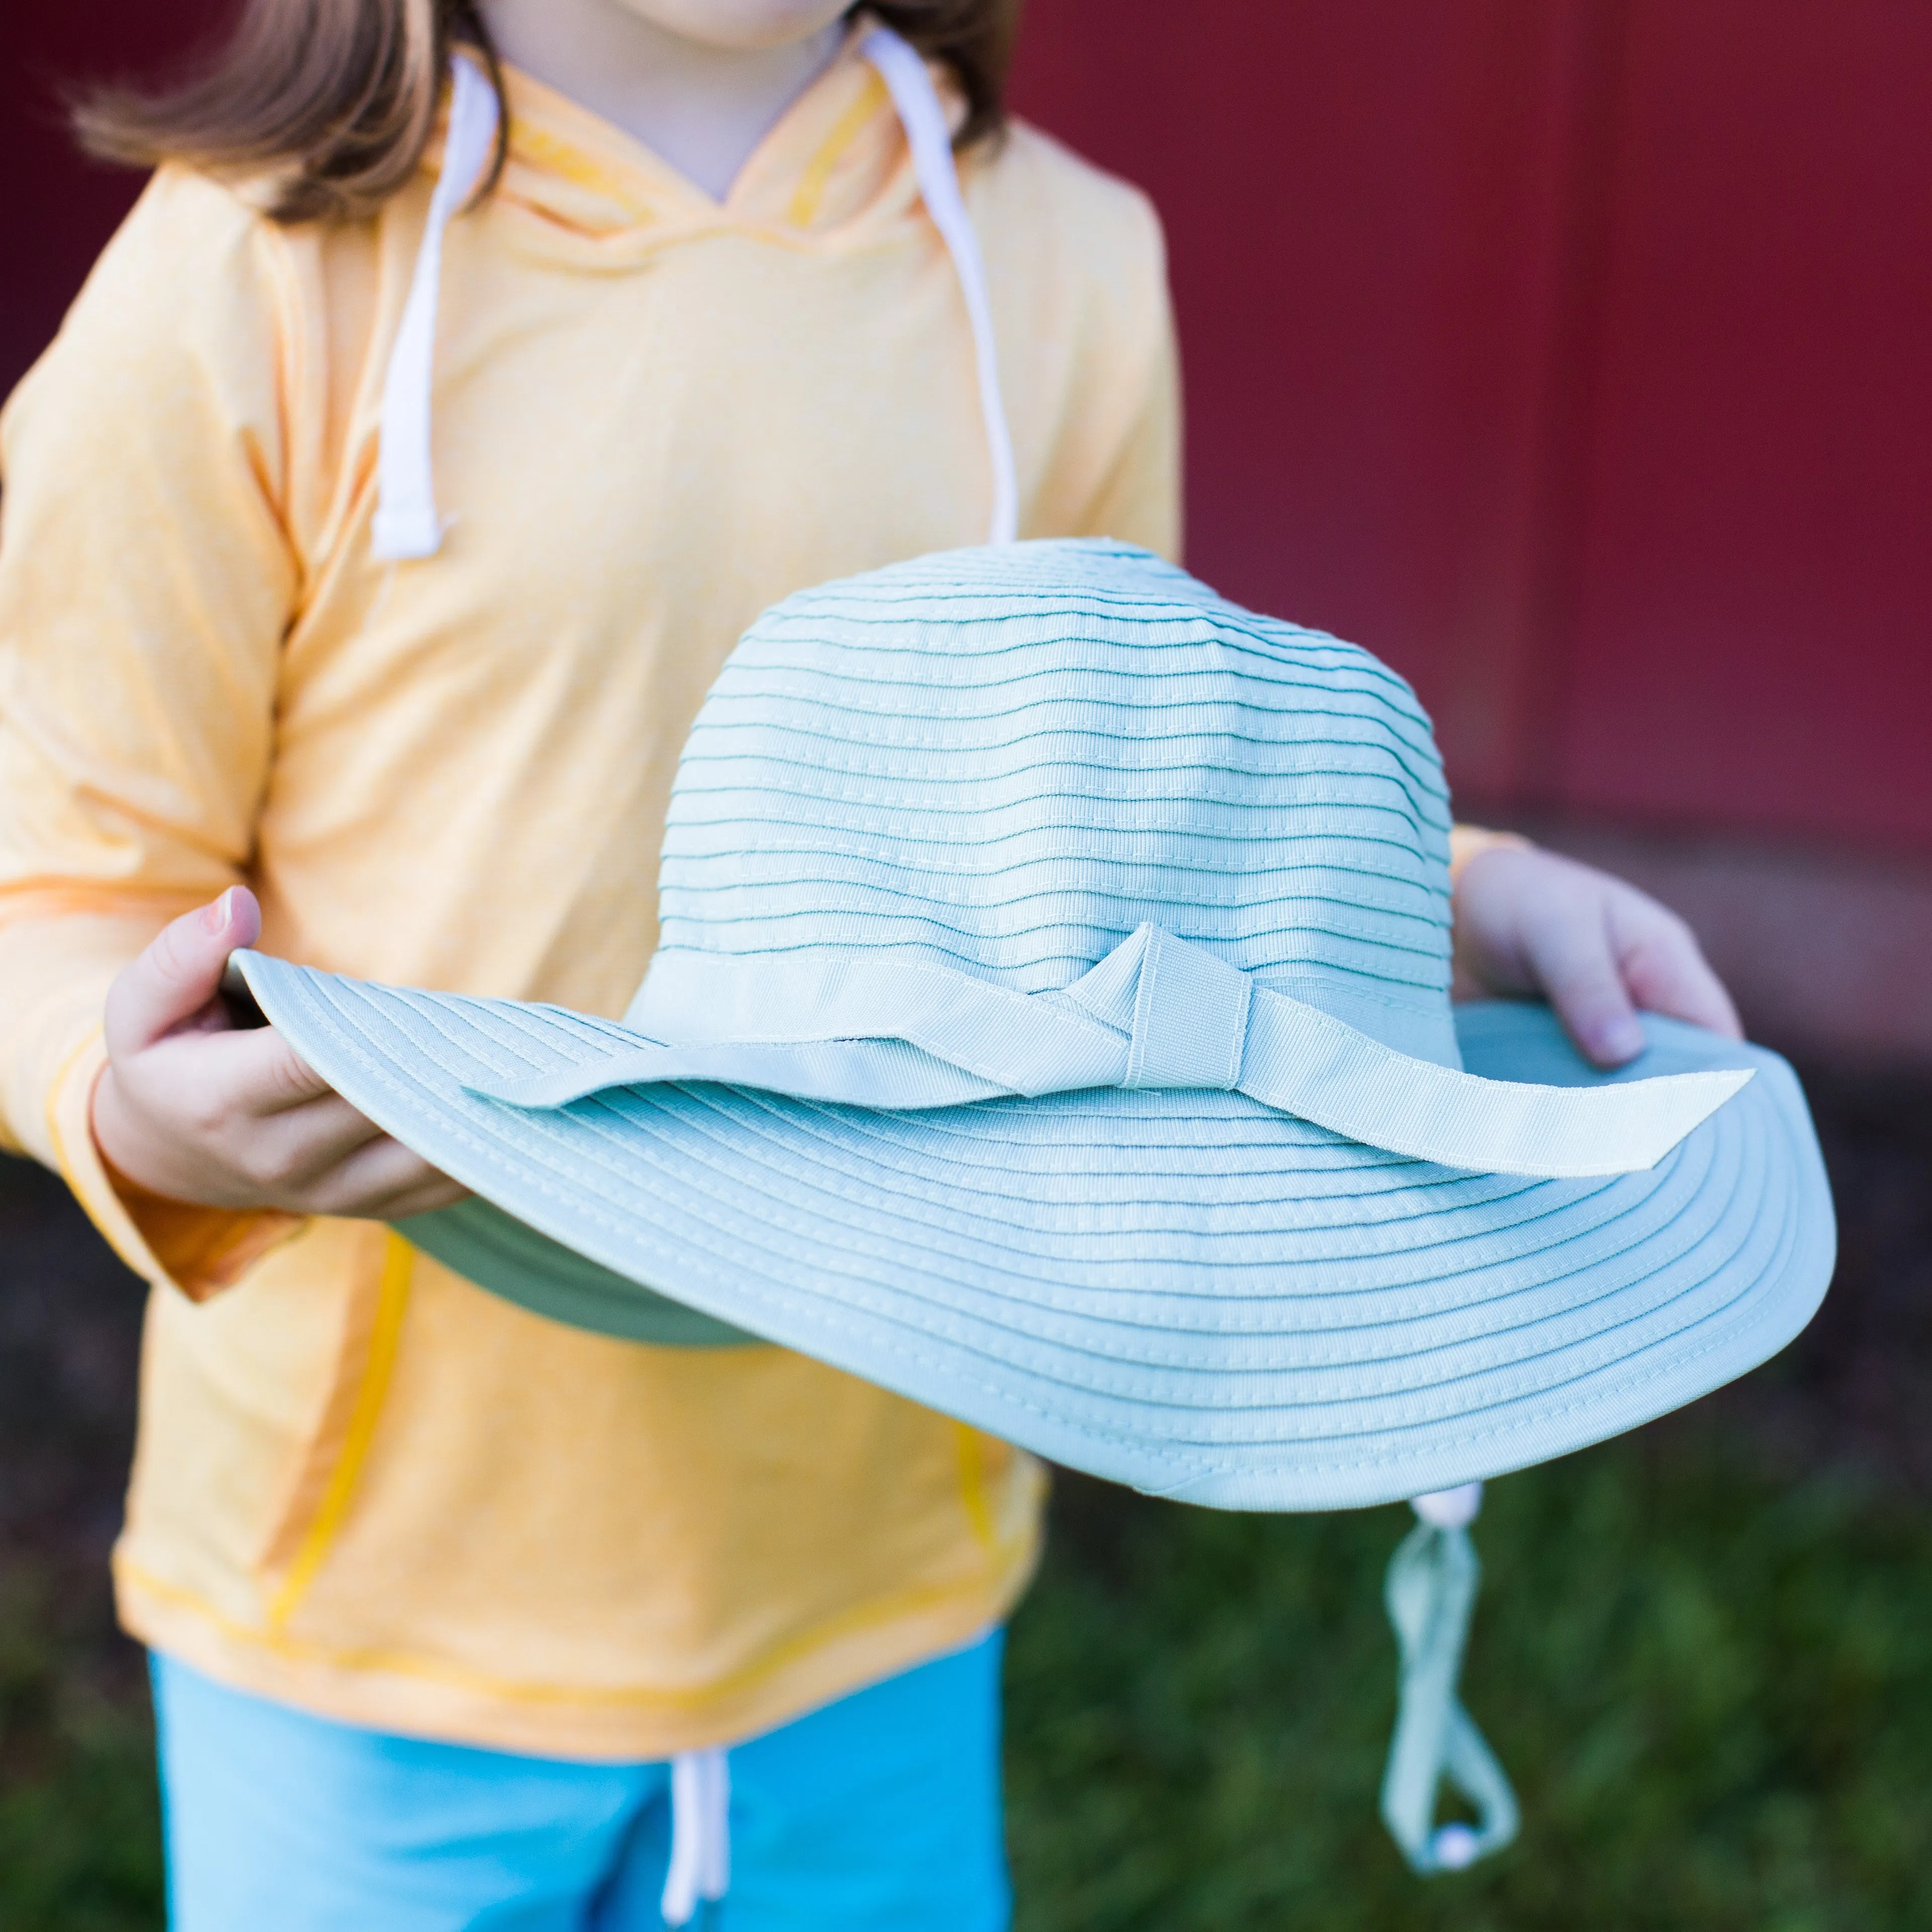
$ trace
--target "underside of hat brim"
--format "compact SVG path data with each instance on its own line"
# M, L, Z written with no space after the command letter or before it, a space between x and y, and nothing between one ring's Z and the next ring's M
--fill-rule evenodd
M1552 1084L1747 1066L1761 1074L1649 1172L1583 1182L1470 1174L1370 1150L1232 1094L1109 1090L896 1114L700 1084L618 1089L550 1112L528 1112L466 1091L465 1081L547 1070L581 1056L602 1024L557 1009L395 990L248 955L242 967L262 1007L321 1075L379 1124L504 1212L623 1281L866 1378L1070 1466L1146 1490L1225 1508L1298 1510L1370 1504L1504 1473L1610 1437L1694 1400L1774 1354L1810 1319L1829 1280L1834 1241L1829 1193L1801 1089L1781 1059L1673 1022L1649 1020L1650 1051L1618 1076L1588 1069L1544 1008L1503 1003L1460 1010L1458 1029L1472 1072ZM595 1327L583 1294L559 1298L535 1271L518 1301Z

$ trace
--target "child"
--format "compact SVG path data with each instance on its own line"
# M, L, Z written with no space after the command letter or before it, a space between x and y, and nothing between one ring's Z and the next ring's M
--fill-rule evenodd
M454 1188L324 1088L272 1031L235 1030L218 988L225 956L244 944L386 981L621 1010L653 949L646 892L676 754L703 692L749 618L793 588L983 536L1012 455L1019 532L1178 543L1174 366L1157 226L1145 202L1026 128L998 132L1008 4L943 0L853 18L831 0L254 0L224 67L166 100L97 105L94 140L161 169L8 413L0 604L4 1116L20 1146L60 1168L118 1250L152 1282L137 1461L116 1572L123 1619L154 1652L173 1922L182 1928L650 1925L720 1896L734 1928L995 1928L1007 1914L998 1798L997 1636L1035 1561L1042 1480L1006 1446L785 1351L620 1343L541 1321L475 1288L380 1224L448 1202ZM1550 855L1466 837L1457 944L1469 986L1547 992L1596 1058L1635 1050L1631 1000L1735 1032L1728 1004L1680 924L1630 890ZM922 106L878 20L913 38L949 106L998 358L976 337L978 260L946 225L948 171L908 159Z

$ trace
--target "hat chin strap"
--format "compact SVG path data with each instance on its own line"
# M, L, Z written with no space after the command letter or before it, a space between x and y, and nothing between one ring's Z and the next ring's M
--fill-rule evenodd
M451 103L442 170L434 191L403 316L387 366L382 401L372 554L380 561L417 560L436 554L446 526L434 500L431 447L434 356L444 233L488 168L498 134L499 110L495 90L474 62L459 54L451 58ZM993 488L988 543L1010 544L1018 538L1018 503L1015 459L998 372L997 348L981 252L958 184L946 116L923 59L893 31L879 25L867 32L858 50L884 80L904 130L922 200L950 254L962 290L972 337Z
M532 1110L553 1108L617 1086L708 1081L878 1109L913 1109L1106 1088L1234 1091L1362 1144L1464 1171L1540 1178L1599 1177L1648 1170L1752 1078L1749 1071L1716 1071L1573 1088L1490 1080L1403 1053L1156 926L1144 924L1065 990L1025 994L951 966L878 949L812 947L775 957L663 950L608 1048L562 1071L466 1082L468 1091Z
M1474 1483L1414 1498L1412 1506L1420 1520L1395 1550L1387 1572L1384 1595L1400 1654L1397 1718L1382 1786L1381 1810L1385 1824L1412 1869L1423 1874L1460 1869L1508 1844L1517 1834L1520 1814L1508 1778L1459 1699L1457 1683L1480 1570L1467 1528L1480 1509L1483 1485ZM1462 1792L1477 1810L1477 1823L1434 1822L1438 1793L1445 1780Z

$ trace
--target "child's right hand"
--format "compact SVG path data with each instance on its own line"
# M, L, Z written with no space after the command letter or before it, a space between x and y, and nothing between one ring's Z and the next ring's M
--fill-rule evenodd
M108 1062L93 1094L91 1122L97 1147L112 1170L149 1192L200 1205L377 1219L404 1217L452 1203L466 1191L382 1131L325 1083L272 1028L237 1028L220 995L220 980L230 952L253 943L260 932L260 910L251 892L235 886L210 904L177 918L110 986L104 1016Z

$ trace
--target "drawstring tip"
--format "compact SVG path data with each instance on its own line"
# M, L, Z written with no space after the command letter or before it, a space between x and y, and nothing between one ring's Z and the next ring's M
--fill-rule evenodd
M443 528L433 512L428 516L387 514L379 509L372 523L371 554L379 562L416 560L436 555L440 547Z
M677 1754L672 1761L670 1781L672 1826L670 1859L659 1910L664 1925L676 1929L690 1924L702 1904L718 1902L727 1896L730 1874L730 1773L728 1753L715 1748Z
M1475 1520L1480 1510L1484 1485L1478 1480L1445 1490L1424 1494L1412 1499L1411 1506L1421 1522L1441 1529L1464 1528Z

